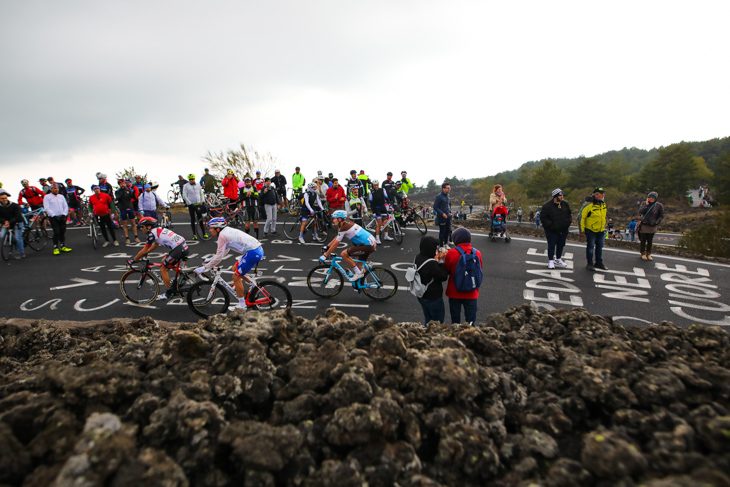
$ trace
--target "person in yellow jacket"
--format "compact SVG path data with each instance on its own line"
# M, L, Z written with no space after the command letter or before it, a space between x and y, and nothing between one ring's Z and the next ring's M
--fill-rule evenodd
M579 228L580 236L586 235L587 241L586 253L587 263L586 269L594 272L596 269L609 270L603 263L602 253L605 237L605 232L607 208L604 200L605 192L604 188L596 187L591 196L587 197L580 211L579 222ZM594 249L595 251L595 264L594 261Z
M401 174L402 178L401 181L402 185L401 186L401 190L407 195L409 190L413 188L414 186L413 184L407 176L407 172L402 170Z

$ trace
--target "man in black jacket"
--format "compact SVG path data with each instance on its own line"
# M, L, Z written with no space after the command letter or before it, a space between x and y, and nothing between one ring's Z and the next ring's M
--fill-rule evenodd
M446 255L446 250L439 249L439 242L437 238L430 236L425 236L421 238L420 247L420 252L415 258L415 262L416 268L420 267L419 273L422 283L428 286L423 296L417 299L422 308L424 315L424 325L426 325L431 321L437 321L443 324L445 317L445 308L443 298L443 287L442 283L447 280L449 274L444 264L444 260Z
M17 247L17 254L13 257L16 259L25 258L24 245L22 234L24 229L24 221L20 207L17 203L11 202L7 193L0 193L0 246L4 241L6 233L14 227Z
M561 258L562 253L572 220L571 210L567 202L563 200L564 197L561 189L555 189L552 193L553 198L545 203L541 210L540 214L548 245L548 269L554 269L556 264L561 267L567 267L567 265Z

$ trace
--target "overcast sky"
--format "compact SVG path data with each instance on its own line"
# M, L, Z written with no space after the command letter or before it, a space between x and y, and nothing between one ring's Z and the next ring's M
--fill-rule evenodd
M132 165L164 184L190 172L202 175L201 155L246 145L276 156L286 177L299 165L308 179L319 169L343 176L351 169L365 169L372 178L382 179L387 171L407 170L416 185L454 175L464 178L486 176L543 157L574 157L634 146L647 149L684 140L703 140L730 135L729 1L714 1L511 2L499 1L184 1L66 1L0 0L0 180L15 193L21 178L70 177L88 188L96 171L115 172Z

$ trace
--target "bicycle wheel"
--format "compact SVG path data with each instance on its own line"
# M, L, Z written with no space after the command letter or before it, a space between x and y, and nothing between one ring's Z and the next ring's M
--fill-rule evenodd
M205 229L201 231L200 227L202 223L204 229L208 219L204 217L197 217L196 220L195 231L199 238L203 240L208 240L212 237L208 232L207 234Z
M40 251L46 247L48 240L47 236L44 236L42 231L36 228L37 229L31 229L26 232L28 232L27 239L29 247L36 251Z
M258 287L251 287L246 301L249 309L264 311L268 311L289 308L292 304L292 295L286 286L274 281L262 281L258 283Z
M314 242L323 242L327 241L327 229L324 223L318 217L314 222L311 228L313 229L312 237ZM316 238L314 237L314 233L316 233Z
M426 234L427 232L427 225L424 219L419 215L415 213L413 213L412 217L415 225L418 230L421 234Z
M9 228L7 232L0 248L0 252L2 256L2 259L6 261L10 259L13 249L13 243L12 239L13 237L12 233Z
M174 190L169 190L167 194L167 200L168 204L171 204L175 203L176 199L176 194Z
M153 302L159 294L159 284L154 275L149 272L143 272L137 269L131 269L124 274L120 279L120 289L124 297L130 302L141 305L147 305Z
M92 244L95 251L97 249L98 239L98 234L94 222L90 222L90 235L92 242Z
M202 281L195 284L188 290L187 297L187 302L190 309L196 314L202 317L208 317L227 312L230 304L230 296L226 288L222 284L217 284L212 288L214 281Z
M310 290L317 296L326 298L335 296L342 290L344 283L344 278L339 270L326 264L322 264L315 267L310 271L307 277L307 284Z
M301 225L301 223L298 217L290 215L285 219L283 226L285 236L291 240L296 240L299 236Z
M393 228L394 238L396 242L400 245L403 241L403 232L401 227L398 221L394 219L393 224Z
M172 217L170 210L169 209L165 211L165 216L167 227L165 228L173 228L173 224Z
M366 286L363 290L366 295L370 298L377 301L382 301L390 298L396 294L398 287L398 282L396 276L390 271L384 268L378 267L370 268L370 272L364 277Z

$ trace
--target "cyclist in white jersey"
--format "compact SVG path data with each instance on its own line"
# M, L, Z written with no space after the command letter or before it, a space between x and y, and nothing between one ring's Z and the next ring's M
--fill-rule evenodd
M169 299L172 295L171 283L168 269L175 267L179 261L186 257L189 253L188 247L184 238L168 229L158 228L158 224L157 220L151 217L143 217L138 224L139 228L147 233L147 240L144 246L133 259L126 261L130 264L139 260L145 255L151 252L161 245L169 247L172 250L164 256L160 270L160 274L167 289L163 295L159 295L157 299L162 300Z
M211 219L207 224L213 236L217 237L218 248L213 258L206 260L204 265L196 268L195 273L200 274L219 264L223 259L230 249L243 254L240 258L236 260L232 268L234 285L239 302L235 309L247 309L243 281L252 282L246 275L265 256L261 244L257 239L242 231L227 226L225 218L220 217Z
M331 214L333 223L339 228L338 234L330 243L328 248L319 259L321 262L325 262L328 255L334 251L342 240L346 237L352 242L353 246L347 248L341 252L341 257L353 270L353 274L348 280L355 281L363 277L362 264L356 264L353 257L363 261L367 260L368 256L376 250L376 242L373 236L359 225L353 222L347 218L347 213L343 210L337 210Z

